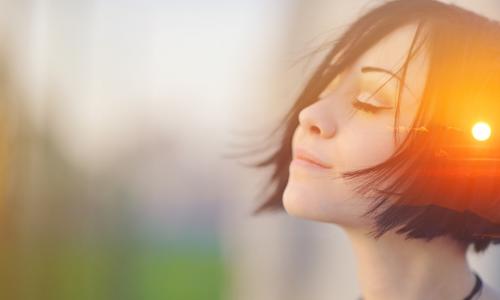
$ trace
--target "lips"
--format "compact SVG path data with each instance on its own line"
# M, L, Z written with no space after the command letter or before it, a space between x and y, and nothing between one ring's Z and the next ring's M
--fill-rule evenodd
M320 159L315 155L303 149L299 148L295 150L295 153L294 158L296 159L305 161L325 169L331 169L332 165L329 164Z

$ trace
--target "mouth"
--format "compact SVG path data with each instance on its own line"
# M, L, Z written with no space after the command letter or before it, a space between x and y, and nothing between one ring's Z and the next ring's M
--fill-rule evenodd
M323 169L332 169L333 166L323 161L313 154L303 149L298 148L295 152L293 163L298 163L298 164L310 166Z

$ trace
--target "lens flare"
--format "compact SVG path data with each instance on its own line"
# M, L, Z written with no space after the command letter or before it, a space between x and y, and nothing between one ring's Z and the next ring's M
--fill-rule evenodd
M489 125L487 123L483 122L479 122L475 124L472 129L472 134L475 139L479 141L483 141L487 140L490 137L491 133L491 129Z

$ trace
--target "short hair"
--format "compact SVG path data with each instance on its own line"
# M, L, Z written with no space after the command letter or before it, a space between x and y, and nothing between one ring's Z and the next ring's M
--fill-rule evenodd
M457 6L430 0L397 0L387 2L370 10L353 22L334 44L314 71L293 105L270 137L277 138L278 148L253 166L272 168L269 184L265 189L272 187L272 191L253 213L257 214L266 211L283 210L282 196L288 180L290 163L292 158L292 136L298 124L298 115L301 110L318 100L319 96L333 79L353 63L368 49L393 31L405 25L417 23L416 31L406 59L400 70L404 84L406 70L411 60L420 49L427 49L429 56L429 68L419 108L413 124L404 140L389 159L369 168L343 173L345 179L363 178L356 190L365 195L370 192L376 192L372 205L364 216L374 215L375 227L371 233L376 239L391 229L398 228L397 233L404 234L407 238L432 239L439 236L449 236L465 247L473 244L476 252L484 251L491 243L500 243L500 185L495 186L495 180L500 178L498 170L500 159L490 158L500 154L494 136L488 143L488 159L476 159L472 156L479 151L468 134L469 122L478 116L488 117L493 128L500 123L495 123L500 111L500 23ZM401 90L399 86L394 123L394 137L397 141L399 108ZM380 189L378 184L398 171L398 177L386 188ZM385 207L381 212L376 209Z

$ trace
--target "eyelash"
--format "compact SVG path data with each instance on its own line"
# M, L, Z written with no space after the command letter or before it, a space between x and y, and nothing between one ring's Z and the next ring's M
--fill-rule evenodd
M363 102L359 101L356 97L351 104L357 109L370 113L376 113L383 109L384 108L379 107Z

